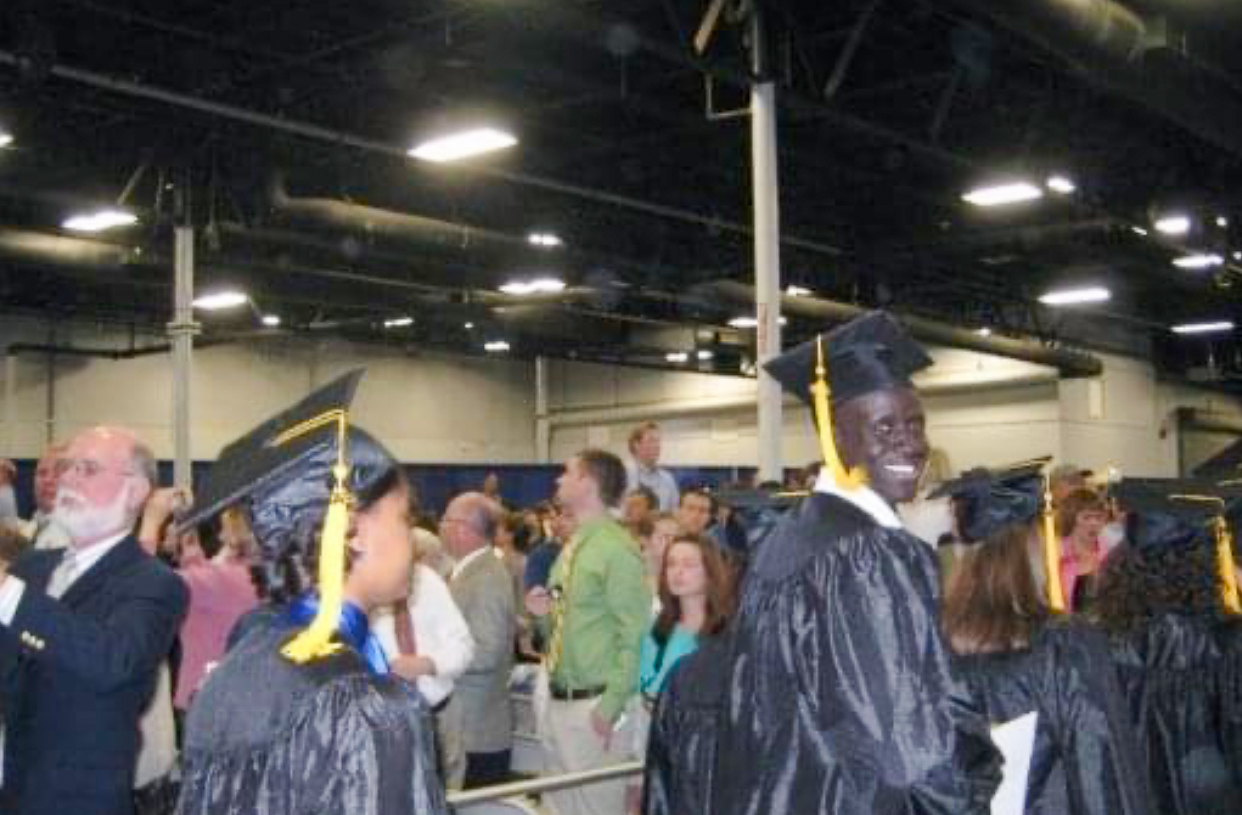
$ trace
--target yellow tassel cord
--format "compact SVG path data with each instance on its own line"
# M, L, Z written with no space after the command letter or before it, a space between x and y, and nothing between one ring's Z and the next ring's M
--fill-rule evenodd
M346 485L349 469L346 453L347 412L334 410L292 428L273 441L276 446L330 423L337 423L337 460L333 468L334 484L321 536L318 560L318 581L319 603L316 614L309 627L294 637L281 651L285 657L300 664L335 653L343 648L341 644L333 641L339 622L343 601L343 590L345 579L345 547L352 497Z
M1214 522L1214 528L1216 539L1218 575L1220 579L1223 605L1229 614L1236 615L1242 614L1242 602L1240 602L1233 552L1233 537L1224 517L1217 517Z
M1052 498L1049 478L1044 478L1044 504L1042 516L1044 560L1049 609L1055 613L1065 613L1066 607L1060 573L1060 546L1055 527L1055 519L1052 507Z
M816 377L811 387L821 453L825 463L829 468L834 482L841 490L852 491L863 485L867 481L864 471L856 467L847 471L836 449L830 406L830 389L828 384L823 352L822 335L816 341L817 352Z

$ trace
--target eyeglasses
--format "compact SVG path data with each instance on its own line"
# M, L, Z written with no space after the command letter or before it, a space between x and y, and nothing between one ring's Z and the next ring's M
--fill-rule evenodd
M85 480L93 480L110 469L97 461L89 459L62 459L58 462L57 473L62 476L75 473ZM128 477L135 475L133 470L110 470L116 474Z

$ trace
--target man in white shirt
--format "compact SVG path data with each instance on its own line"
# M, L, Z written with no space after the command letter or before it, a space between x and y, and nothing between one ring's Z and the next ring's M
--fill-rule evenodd
M657 498L659 511L669 512L677 510L679 500L679 490L675 479L671 472L658 466L661 450L661 439L660 428L656 423L647 421L632 429L628 442L628 448L632 459L626 466L627 492L640 486L647 487Z
M34 552L17 563L10 574L0 569L0 688L6 712L5 787L0 796L0 811L31 815L130 815L138 740L138 720L155 687L158 669L168 654L188 600L186 586L172 571L141 549L131 532L155 480L155 461L149 449L130 432L117 428L92 428L76 436L65 453L54 515L71 536L71 546L62 550Z

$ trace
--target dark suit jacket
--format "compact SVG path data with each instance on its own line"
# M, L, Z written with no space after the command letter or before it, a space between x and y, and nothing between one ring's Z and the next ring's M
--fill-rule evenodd
M53 600L43 592L63 553L59 550L31 552L11 570L27 584L10 626L0 626L0 701L6 721L4 788L0 811L24 815L127 815L131 812L132 779L139 743L138 720L154 689L159 664L167 657L188 600L188 591L176 574L147 553L130 537L121 542L75 581L60 600Z

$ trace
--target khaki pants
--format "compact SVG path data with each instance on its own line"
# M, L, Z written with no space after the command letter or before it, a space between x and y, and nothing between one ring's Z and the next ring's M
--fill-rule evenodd
M576 701L549 700L542 727L546 759L546 773L557 774L593 769L624 762L627 746L620 734L613 733L607 748L592 726L591 715L599 699ZM625 780L614 780L546 794L546 801L556 815L622 815L625 810Z

